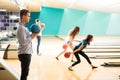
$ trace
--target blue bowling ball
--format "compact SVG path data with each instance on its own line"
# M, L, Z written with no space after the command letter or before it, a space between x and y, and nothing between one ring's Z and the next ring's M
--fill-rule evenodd
M35 24L32 24L31 27L31 32L34 33L39 33L40 32L40 28L39 25Z

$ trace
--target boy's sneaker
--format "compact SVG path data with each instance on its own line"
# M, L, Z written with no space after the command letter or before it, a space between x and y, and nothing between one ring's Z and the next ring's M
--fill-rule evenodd
M57 60L60 60L58 59L60 58L56 57Z
M68 70L72 71L74 70L69 67Z
M98 68L99 67L93 66L92 69Z

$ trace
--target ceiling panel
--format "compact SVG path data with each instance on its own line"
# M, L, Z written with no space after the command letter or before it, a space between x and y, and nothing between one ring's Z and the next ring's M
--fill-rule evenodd
M99 11L111 13L120 13L120 7L119 6L117 7L113 7L117 5L115 4L119 5L120 1L120 0L42 0L42 5L45 6L59 8L70 8L82 10L89 11ZM112 4L112 8L111 6Z
M41 10L40 9L41 5L39 4L41 4L40 1L41 0L33 0L35 1L31 0L18 0L22 3L23 2L24 7L30 10L31 11L37 12ZM8 11L16 11L16 12L20 11L20 9L17 5L13 3L13 0L0 0L0 9L6 9Z
M14 4L10 2L12 1L8 0L0 0L0 9L6 9L8 11L12 11L10 10L14 11L18 11L19 9L19 7L18 7Z
M43 6L51 7L56 8L63 8L61 9L67 8L71 8L80 10L91 11L100 11L110 13L120 13L120 0L20 0L18 1L24 2L24 6L31 11L36 11L34 12L38 11L36 12L40 11L40 7ZM13 1L11 0L0 0L0 8L4 8L8 10L17 11L21 10L18 8L20 7L18 7L10 1Z

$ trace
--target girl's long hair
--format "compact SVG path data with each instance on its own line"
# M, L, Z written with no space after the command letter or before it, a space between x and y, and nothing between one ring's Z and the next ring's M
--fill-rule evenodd
M90 45L90 41L93 37L93 35L87 35L86 39L83 40L87 41L88 45Z
M69 36L71 36L73 38L79 33L80 29L78 26L76 26L73 28L74 29L70 31Z

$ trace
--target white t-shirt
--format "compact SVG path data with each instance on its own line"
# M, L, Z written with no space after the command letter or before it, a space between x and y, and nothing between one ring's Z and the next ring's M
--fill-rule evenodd
M42 31L41 29L38 35L38 36L42 36Z
M42 32L43 28L42 30L41 26L38 27L40 27L40 31L38 35L38 36L42 36Z
M42 30L45 29L40 26L45 25L44 26L46 25L43 23L40 24L42 25L39 25L40 29L40 31L38 35L38 36L42 36Z

